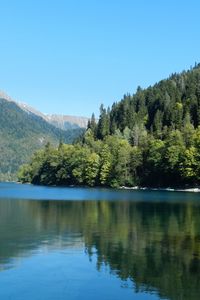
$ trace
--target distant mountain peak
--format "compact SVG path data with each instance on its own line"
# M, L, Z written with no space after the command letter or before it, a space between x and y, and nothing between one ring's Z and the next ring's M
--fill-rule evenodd
M44 120L58 128L65 130L79 128L87 128L87 126L89 118L80 116L63 115L55 114L46 114L41 112L29 105L25 103L20 101L20 102L13 99L6 93L4 91L0 91L0 98L4 99L10 102L14 102L16 104L24 111L29 114L32 113L30 114L36 115L44 119Z
M86 128L88 123L89 118L80 116L63 115L53 114L52 115L48 114L46 116L45 114L45 119L49 122L62 129L65 129L65 126L68 124L72 124L75 126L83 128Z
M1 90L0 91L0 98L4 99L11 102L15 102L7 93Z
M47 114L43 113L24 103L17 103L18 106L20 106L20 108L29 113L32 113L43 118L46 121L58 128L65 130L81 127L79 128L87 128L87 126L89 118L80 116L63 115L55 114Z
M34 108L23 102L16 102L17 105L23 110L28 113L31 113L41 117L44 119L45 119L44 114Z

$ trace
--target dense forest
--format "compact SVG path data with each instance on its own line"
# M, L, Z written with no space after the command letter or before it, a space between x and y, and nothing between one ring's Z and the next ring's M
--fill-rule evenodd
M69 185L110 186L114 187L125 186L154 186L158 187L171 186L192 186L199 185L200 179L200 63L189 70L178 74L172 74L168 79L160 81L153 86L146 89L139 87L134 95L125 95L121 101L113 104L111 108L100 107L100 116L97 123L94 114L88 124L88 128L83 137L75 145L66 145L61 143L57 149L49 144L42 150L34 154L30 164L23 166L19 172L19 180L23 182L31 182L35 184L56 185Z
M60 140L62 140L66 143L70 143L82 133L83 129L71 129L67 131L61 130L50 124L37 115L23 111L15 102L0 98L0 180L13 180L18 178L16 174L20 165L29 161L32 154L38 149L44 146L48 141L54 146L58 145Z

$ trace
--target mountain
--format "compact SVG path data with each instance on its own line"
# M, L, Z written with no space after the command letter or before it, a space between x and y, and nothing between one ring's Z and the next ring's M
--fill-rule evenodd
M48 141L53 145L58 145L59 141L62 141L66 143L71 143L82 134L84 130L79 127L66 130L62 130L52 125L43 118L43 114L36 111L22 109L21 106L4 93L0 92L0 97L0 178L2 180L15 178L15 174L21 164L28 162L34 151L44 146Z
M46 121L58 128L62 129L63 130L73 129L82 128L87 128L88 123L89 119L88 117L78 116L65 115L53 114L45 114L25 103L16 101L12 99L9 95L2 91L0 91L0 98L6 100L10 102L13 102L23 110L28 113L31 113L38 116L42 118Z
M80 128L87 128L89 118L85 117L75 116L66 115L50 114L44 114L38 111L25 103L17 102L17 104L20 108L29 113L32 113L41 117L46 121L58 128L62 129L63 130L73 129Z
M45 120L57 127L64 130L71 128L87 128L89 118L85 117L81 117L65 115L58 115L55 114L51 115L45 115Z

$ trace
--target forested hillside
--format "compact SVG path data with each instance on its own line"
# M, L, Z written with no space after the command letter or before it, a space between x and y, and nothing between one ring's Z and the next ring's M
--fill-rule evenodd
M100 119L94 136L101 139L110 134L115 134L118 128L122 133L127 127L132 131L131 134L135 144L138 142L137 132L142 132L142 130L146 130L151 133L156 137L161 138L165 137L166 132L170 130L183 130L185 124L189 122L196 128L200 125L200 64L188 71L185 71L180 74L172 74L167 80L163 80L153 86L146 89L137 88L137 92L133 95L125 95L123 99L118 103L114 103L111 109L109 108L106 110L102 105L100 109Z
M16 172L21 164L29 161L31 156L34 151L40 148L49 142L56 146L59 142L61 140L66 143L70 143L81 134L82 130L79 129L64 131L57 128L47 122L40 117L32 113L28 113L19 108L19 107L15 102L0 98L0 180L15 179L16 177Z
M135 95L125 95L121 101L113 104L112 108L105 109L103 104L100 108L100 116L97 125L94 114L88 125L88 129L82 141L74 146L61 145L58 149L49 148L48 151L36 153L32 163L21 170L20 177L21 181L28 181L41 184L78 184L111 186L134 185L157 186L187 186L200 184L200 83L200 64L180 74L172 74L168 79L160 81L153 86L146 89L138 87Z

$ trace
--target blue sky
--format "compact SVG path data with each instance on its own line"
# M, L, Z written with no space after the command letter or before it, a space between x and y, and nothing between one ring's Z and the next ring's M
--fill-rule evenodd
M89 116L94 112L97 116L100 104L111 105L114 101L118 101L127 93L134 93L138 85L145 87L149 86L173 73L187 69L196 62L200 62L200 2L192 0L188 1L156 0L71 0L28 0L0 0L0 7L1 14L0 23L1 52L0 59L0 88L17 100L23 101L45 113L53 113Z

